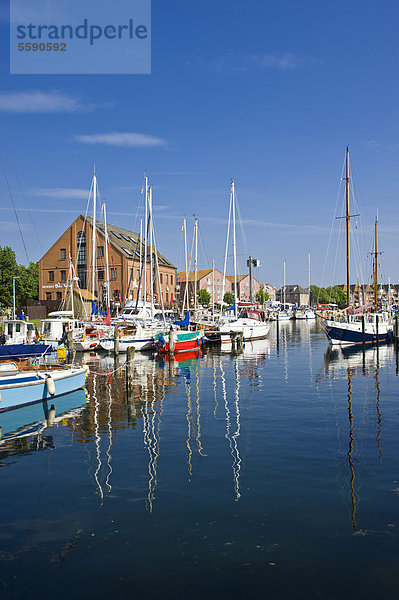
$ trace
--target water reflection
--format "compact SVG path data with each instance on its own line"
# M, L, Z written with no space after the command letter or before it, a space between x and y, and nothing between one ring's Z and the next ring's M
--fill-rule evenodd
M53 437L49 432L52 428L63 426L73 427L86 404L86 390L80 389L69 394L21 408L0 413L0 464L3 459L14 455L29 454L35 451L55 448Z

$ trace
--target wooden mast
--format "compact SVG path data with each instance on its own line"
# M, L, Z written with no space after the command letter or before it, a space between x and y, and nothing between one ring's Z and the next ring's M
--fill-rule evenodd
M346 222L346 278L347 300L347 306L350 306L350 241L349 234L350 236L349 227L350 220L349 207L349 149L347 146L346 151L346 218L345 216Z
M374 286L374 300L375 310L377 310L378 297L377 284L377 277L378 259L377 238L377 230L378 218L376 218L375 221L375 242L374 261L373 276L374 282L373 280Z

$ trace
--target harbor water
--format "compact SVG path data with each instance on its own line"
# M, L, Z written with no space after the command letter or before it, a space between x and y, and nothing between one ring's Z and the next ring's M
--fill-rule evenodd
M0 468L0 597L4 599L123 598L198 598L343 599L394 598L397 594L396 569L399 557L399 415L398 357L392 345L362 350L330 348L318 322L273 323L267 340L246 344L243 352L236 354L215 348L171 359L136 353L131 373L131 386L127 395L124 360L92 353L78 358L91 366L86 388L48 403L1 414Z

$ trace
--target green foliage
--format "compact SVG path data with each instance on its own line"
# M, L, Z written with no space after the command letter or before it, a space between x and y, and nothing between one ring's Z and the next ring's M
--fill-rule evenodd
M269 300L269 296L268 292L261 289L256 295L256 301L260 304L262 304L268 300Z
M345 293L340 286L336 286L325 288L321 288L315 285L311 285L311 304L325 304L332 303L337 304L339 308L344 308L347 304L347 297Z
M18 275L21 277L18 281L18 289L17 300L19 305L25 305L28 300L37 300L39 296L39 272L38 263L30 262L29 266L19 265L18 268Z
M347 296L346 294L341 287L337 286L333 286L326 289L329 294L332 302L337 303L339 308L343 308L347 306Z
M12 306L13 302L13 277L18 275L17 271L18 269L15 252L10 247L6 246L4 248L0 246L0 304L2 308ZM18 280L16 280L16 285L18 284Z
M205 289L199 289L197 292L197 298L199 303L203 305L209 305L211 297L210 293Z
M19 277L15 281L16 301L16 305L25 305L28 300L33 300L38 299L39 291L39 274L38 263L31 262L28 267L17 264L15 252L9 247L0 247L0 304L2 308L13 306L13 277Z
M224 295L223 300L226 304L231 305L234 303L234 294L231 292L226 292Z

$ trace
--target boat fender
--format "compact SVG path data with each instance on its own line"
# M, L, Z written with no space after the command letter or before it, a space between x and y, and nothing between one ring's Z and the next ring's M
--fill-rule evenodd
M54 396L55 394L55 386L54 379L48 374L46 374L46 386L50 396Z

